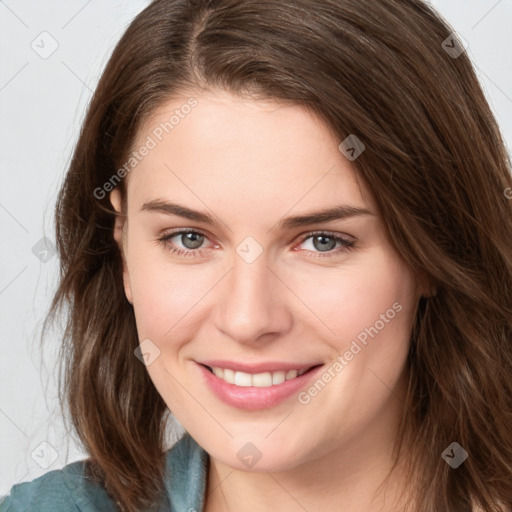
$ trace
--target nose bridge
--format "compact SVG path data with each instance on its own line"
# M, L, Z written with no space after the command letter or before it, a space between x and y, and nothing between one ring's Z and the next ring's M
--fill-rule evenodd
M269 263L264 253L252 260L237 253L234 257L232 270L227 278L222 292L223 296L219 301L218 323L217 327L227 335L239 342L253 342L265 334L281 332L289 327L290 318L284 300L282 285L268 267Z

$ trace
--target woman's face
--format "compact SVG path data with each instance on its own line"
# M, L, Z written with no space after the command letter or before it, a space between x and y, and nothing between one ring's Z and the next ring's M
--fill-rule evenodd
M152 381L174 415L214 459L237 469L260 471L289 469L333 453L359 453L393 436L406 378L405 368L413 319L419 294L411 274L390 243L375 204L368 191L357 183L351 163L338 148L341 142L325 125L301 107L241 100L223 91L195 96L196 103L185 97L168 102L140 131L134 149L145 155L128 176L124 282L127 298L133 303L141 349ZM118 190L111 194L112 204L120 210ZM115 236L119 243L122 223L119 216ZM319 215L337 209L338 215Z

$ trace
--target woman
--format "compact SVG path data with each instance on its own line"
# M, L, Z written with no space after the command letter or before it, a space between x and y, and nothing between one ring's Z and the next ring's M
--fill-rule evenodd
M63 274L48 320L67 302L70 307L63 347L65 375L62 385L72 422L90 458L14 487L0 510L121 510L226 511L295 510L502 512L512 510L512 258L511 166L504 142L461 42L430 6L418 0L284 0L156 0L133 21L114 51L94 95L58 201L56 233ZM187 432L171 450L163 449L169 410Z

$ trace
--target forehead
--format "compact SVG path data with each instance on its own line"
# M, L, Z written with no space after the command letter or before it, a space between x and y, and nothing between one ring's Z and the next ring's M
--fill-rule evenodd
M128 196L139 202L152 197L177 194L196 203L203 197L238 202L240 206L261 201L285 206L300 202L305 209L311 203L312 208L323 202L338 203L342 201L373 207L372 199L358 179L353 166L339 150L340 140L326 124L304 107L277 102L245 99L220 91L178 96L161 105L139 131L133 149L140 151L145 145L151 148L128 175Z

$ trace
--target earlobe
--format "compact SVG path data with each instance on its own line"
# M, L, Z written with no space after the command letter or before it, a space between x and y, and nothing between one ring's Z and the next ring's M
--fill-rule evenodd
M127 220L126 215L122 214L121 199L121 195L118 189L114 189L110 194L109 198L112 205L117 213L115 219L113 231L113 236L119 248L121 254L123 269L123 284L126 296L128 301L133 304L131 288L127 263L126 260L126 230L127 226L126 222Z

